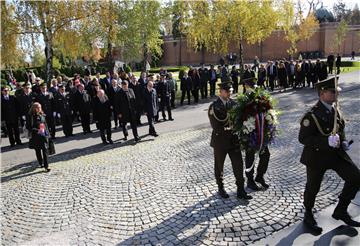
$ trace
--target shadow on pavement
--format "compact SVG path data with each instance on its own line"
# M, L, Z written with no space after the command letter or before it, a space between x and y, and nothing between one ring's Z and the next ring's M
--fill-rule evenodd
M117 244L118 245L143 245L147 244L156 245L178 244L185 245L192 245L196 242L200 242L204 237L209 225L209 223L212 218L220 217L230 212L238 206L247 206L250 202L243 200L236 200L236 202L229 200L231 199L223 200L217 195L213 195L179 212L164 220L159 224L147 230L140 232L133 236Z
M334 237L340 235L344 235L350 237L354 237L358 235L358 233L356 229L350 226L345 225L341 225L321 236L318 240L314 242L314 246L331 245L331 242ZM339 245L346 245L346 241L345 241L341 244L336 244Z
M300 223L290 234L279 241L280 242L275 245L278 246L286 246L293 245L295 240L299 237L304 234L310 234L314 236L318 236L319 234L314 233L309 230L303 223Z

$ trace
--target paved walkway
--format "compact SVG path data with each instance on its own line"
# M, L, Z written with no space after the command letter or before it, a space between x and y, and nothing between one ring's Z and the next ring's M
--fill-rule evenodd
M279 105L283 112L281 118L281 133L276 142L271 148L271 157L267 178L271 185L269 189L253 193L254 198L249 203L236 199L236 188L231 166L227 158L225 166L225 185L231 196L228 200L221 199L216 193L217 188L213 176L213 153L209 146L210 130L205 109L209 103L191 106L185 110L179 108L174 114L176 121L161 123L156 125L160 134L159 138L145 137L142 142L136 145L131 141L103 147L96 132L90 136L78 136L71 142L64 142L62 138L57 139L58 154L50 158L52 171L48 174L37 168L32 151L25 149L10 151L5 147L2 155L1 191L2 201L2 245L22 244L35 245L100 245L151 245L233 245L266 244L274 233L297 224L303 217L302 195L305 183L305 167L298 162L302 148L297 139L300 119L306 108L314 104L317 95L310 87L299 90L274 95L280 100ZM359 164L360 137L359 132L360 120L359 99L360 93L359 72L344 75L343 91L341 103L347 123L347 135L355 140L350 155ZM322 210L335 203L343 184L335 173L329 172L325 175L316 204L316 211ZM123 134L115 133L114 140L120 139ZM142 127L139 133L143 134L147 132L147 127ZM4 138L2 144L6 147L7 142ZM358 233L360 229L353 229Z

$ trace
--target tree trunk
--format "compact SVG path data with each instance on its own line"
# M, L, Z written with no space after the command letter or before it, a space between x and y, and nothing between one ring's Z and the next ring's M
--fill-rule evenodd
M182 64L182 37L181 36L183 35L180 34L180 39L179 54L179 66L183 65Z
M144 44L144 48L143 59L143 64L144 68L143 71L146 71L146 67L148 60L149 56L148 58L148 51L147 44Z
M53 59L53 52L52 43L52 39L44 35L45 48L46 66L46 75L45 82L49 85L51 81L53 73L53 63L52 65Z
M242 76L244 71L243 64L243 45L242 43L243 41L241 37L239 48L239 64L240 74L242 78Z
M204 65L205 63L205 47L203 44L201 47L201 61Z

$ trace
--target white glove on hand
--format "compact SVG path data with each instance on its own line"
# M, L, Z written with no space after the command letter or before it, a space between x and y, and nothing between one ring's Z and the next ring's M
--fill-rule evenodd
M57 112L57 117L60 118L61 117L59 112L58 114Z
M56 112L53 112L53 117L56 117Z
M24 114L22 117L23 120L26 120L26 116Z
M340 144L340 138L338 134L337 134L334 136L332 135L328 137L328 142L329 146L334 148L338 148Z
M349 141L343 141L342 144L342 146L345 151L349 151L351 148L348 142Z

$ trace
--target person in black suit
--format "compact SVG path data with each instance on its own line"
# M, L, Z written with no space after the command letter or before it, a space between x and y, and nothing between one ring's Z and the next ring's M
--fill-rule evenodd
M333 73L333 67L335 60L335 58L333 54L330 54L327 58L328 73L331 74Z
M73 122L72 115L73 107L70 93L66 93L65 91L65 87L62 83L58 88L59 94L56 96L55 101L55 106L57 114L57 117L61 119L62 127L63 125L63 130L65 137L67 137L74 136L72 122Z
M55 119L56 114L54 114L55 104L54 96L53 93L47 91L47 86L45 82L40 85L41 91L42 92L35 96L35 101L40 103L42 107L43 112L44 112L47 125L49 129L51 138L55 138L56 131L55 124Z
M100 131L100 134L103 144L109 144L107 143L113 144L111 137L111 103L107 96L105 95L104 90L100 89L97 93L97 95L93 100L93 106L94 118ZM105 134L106 132L106 136L105 138Z
M152 81L148 81L146 89L144 91L144 110L145 114L147 117L149 128L149 135L151 135L157 137L158 135L155 130L154 123L155 116L156 116L158 112L159 106L158 98L156 90L153 87L153 83Z
M199 68L200 81L200 85L201 99L206 99L208 95L208 90L209 72L208 70L205 66L204 68L204 64L201 64L201 68Z
M143 112L143 93L144 89L138 81L134 75L133 74L130 78L129 88L130 88L134 91L136 100L136 118L138 126L140 126L142 125L141 120L141 116Z
M247 81L247 80L255 77L255 73L251 68L251 67L245 64L244 67L244 71L243 75L241 79L242 79L243 89L243 93L245 93L246 92L245 81Z
M0 120L4 121L8 132L8 135L11 147L15 146L15 141L17 145L22 145L22 143L20 139L18 119L19 109L18 101L17 100L14 96L10 95L9 94L9 89L8 87L4 87L3 89L2 87L1 106L1 115L2 119Z
M347 211L349 205L351 201L356 195L360 187L360 170L350 157L346 152L350 149L350 144L346 138L345 133L345 121L337 108L332 105L336 100L337 91L335 88L335 76L315 84L318 91L319 98L318 102L306 113L301 120L300 132L298 137L299 141L304 147L301 157L300 162L306 166L307 180L304 195L304 205L305 207L304 224L315 232L321 234L322 228L318 226L312 212L315 202L316 196L319 191L323 177L326 171L330 169L336 172L345 182L343 189L339 197L339 201L332 215L334 219L344 221L348 226L360 227L360 222L352 220ZM334 128L334 118L336 117L335 121L336 126Z
M337 69L336 73L339 74L340 74L341 59L341 57L338 53L337 55L336 62L335 61L336 65L336 69Z
M270 61L268 66L267 69L267 74L269 82L269 85L271 89L271 91L274 91L274 86L275 86L274 82L277 76L277 67L272 63L274 62Z
M32 85L32 92L35 94L39 94L41 91L40 87L40 83L41 79L38 77L36 77L34 83L34 85Z
M112 82L111 83L112 79L110 73L111 72L106 72L106 77L99 81L98 81L101 87L105 92L108 91L108 90L111 86Z
M122 89L119 94L116 95L115 100L115 109L118 114L118 117L121 123L123 129L124 139L127 140L128 133L127 128L127 123L130 123L134 138L136 142L140 141L140 137L138 136L137 127L137 122L136 103L136 99L134 91L130 88L128 86L128 81L124 80L121 82L122 88Z
M115 99L118 93L120 93L121 89L117 80L113 78L111 83L112 83L111 87L109 87L107 94L111 105L112 113L113 111L113 115L114 125L115 123L114 129L116 129L119 125L118 113L116 112L115 107Z
M214 97L215 95L215 90L217 79L217 73L214 67L214 65L210 65L209 74L210 93L210 97Z
M210 145L214 151L214 164L216 182L218 186L218 193L223 198L228 198L229 196L225 190L223 182L223 168L226 155L229 155L236 181L237 189L237 198L249 199L253 198L247 194L244 189L243 163L239 140L237 136L233 131L229 121L229 110L236 105L236 102L230 98L231 83L226 82L221 84L220 85L220 95L214 102L210 104L208 111L208 115L212 129Z
M92 133L91 129L90 128L90 123L91 103L91 97L84 88L84 85L80 82L77 86L77 90L74 95L74 110L80 115L83 132L84 134L91 133Z
M16 97L16 98L18 102L19 111L20 123L22 127L26 125L26 123L29 119L29 111L31 107L31 106L35 100L36 96L31 90L31 84L28 82L23 85L23 93L22 93Z
M194 102L197 103L198 103L199 99L199 95L200 83L200 76L197 69L195 68L194 68L189 71L189 77L191 77L192 83L191 91L194 98Z
M236 66L232 66L231 74L231 78L233 83L234 93L238 93L239 79L240 78L238 78L240 74L238 70L237 71Z
M157 86L157 92L158 96L160 99L160 107L159 109L162 113L163 120L166 121L167 119L166 120L165 107L168 113L168 119L172 121L173 120L172 115L170 102L171 98L171 93L169 85L165 79L165 75L161 75L160 78L160 80Z
M181 98L180 105L184 105L183 104L185 98L185 95L187 95L188 105L190 105L190 93L192 86L192 81L191 77L189 77L187 73L184 73L184 77L182 78L181 79L180 88L182 93Z

